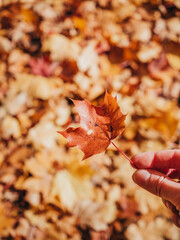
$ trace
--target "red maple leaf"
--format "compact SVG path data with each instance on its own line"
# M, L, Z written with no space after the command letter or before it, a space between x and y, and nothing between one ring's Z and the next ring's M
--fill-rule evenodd
M58 63L57 62L53 62L53 63L50 61L48 57L42 57L37 59L31 58L29 64L31 68L31 73L35 75L40 75L45 77L49 77L49 76L53 75L54 72L58 66Z
M58 132L63 135L67 139L69 148L76 146L84 152L84 156L83 160L91 156L105 151L111 142L129 161L129 158L125 154L121 152L111 140L115 138L122 133L125 128L125 120L126 116L121 111L116 99L106 92L103 106L97 107L91 104L86 100L82 101L78 100L73 100L74 104L75 104L76 110L79 114L80 118L80 123L81 127L75 128L71 127L64 131Z

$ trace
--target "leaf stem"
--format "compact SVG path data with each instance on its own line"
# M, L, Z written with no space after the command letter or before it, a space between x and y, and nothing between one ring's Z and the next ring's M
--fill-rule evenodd
M129 157L127 157L127 155L120 150L115 144L113 141L110 141L114 146L126 159L136 168L136 167Z

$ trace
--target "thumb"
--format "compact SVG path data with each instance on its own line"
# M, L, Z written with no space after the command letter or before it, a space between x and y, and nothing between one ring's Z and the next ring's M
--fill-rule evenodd
M149 170L139 169L133 174L133 178L134 182L151 193L156 195L171 202L177 206L177 203L179 206L180 202L180 183L178 183L172 180L163 174L154 170Z

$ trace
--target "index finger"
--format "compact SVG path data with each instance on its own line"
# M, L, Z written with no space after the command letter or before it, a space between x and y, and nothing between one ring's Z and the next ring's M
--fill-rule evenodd
M174 149L176 150L166 150L155 152L146 152L135 156L131 159L137 168L142 168L161 169L171 169L169 168L180 170L180 150Z

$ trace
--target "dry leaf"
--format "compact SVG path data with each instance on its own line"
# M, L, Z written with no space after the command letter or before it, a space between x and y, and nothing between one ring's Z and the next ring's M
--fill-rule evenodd
M113 221L115 217L116 207L111 203L101 203L95 202L88 200L81 200L83 201L79 201L75 206L73 211L76 217L77 216L79 218L80 224L83 227L88 226L96 230L97 231L106 230L107 228L107 224Z
M67 138L69 147L78 146L85 154L83 160L95 154L100 153L106 150L110 143L112 139L116 138L120 134L121 134L125 127L125 123L124 122L126 115L122 114L122 113L116 99L107 93L106 94L104 100L104 105L101 107L96 107L90 104L87 100L81 101L75 100L73 101L80 116L80 121L81 127L75 129L69 128L65 131L58 132Z
M51 63L49 59L44 57L45 58L34 59L30 59L29 66L30 64L31 69L31 73L36 75L40 75L43 76L48 77L52 75L53 75L54 72L58 65L58 63L54 62L55 63Z
M74 176L71 174L66 170L62 170L57 173L54 178L51 193L51 200L53 201L54 198L58 198L62 207L70 211L72 211L76 203L81 199L87 198L91 198L93 196L92 187L90 181L86 179L82 179L81 176Z
M58 34L54 34L44 41L43 46L43 51L50 51L50 57L52 61L61 61L66 59L75 60L77 59L80 49L77 43L74 42L69 40L68 38L62 35Z
M159 200L137 187L132 180L133 169L127 160L120 156L116 148L110 143L107 153L92 156L90 161L79 161L83 156L83 152L76 147L67 149L65 138L56 132L58 127L61 131L69 125L75 130L79 125L79 117L69 99L86 99L91 102L75 101L82 114L82 106L92 109L87 120L93 118L96 110L102 108L105 89L117 98L123 112L128 114L122 138L117 138L112 141L130 156L143 152L174 148L179 148L180 104L179 49L179 13L180 7L179 0L154 1L138 0L85 0L45 0L0 0L0 137L0 239L53 240L80 240L84 239L99 240L119 239L138 240L180 240L180 231L172 223L170 214ZM104 134L101 140L109 144L112 131L110 124L101 128L108 130L106 139ZM93 124L84 130L86 138L82 138L83 142L93 134L87 130L96 130ZM95 148L98 144L88 141L90 147ZM107 123L110 117L106 116ZM124 119L121 126L124 127Z

